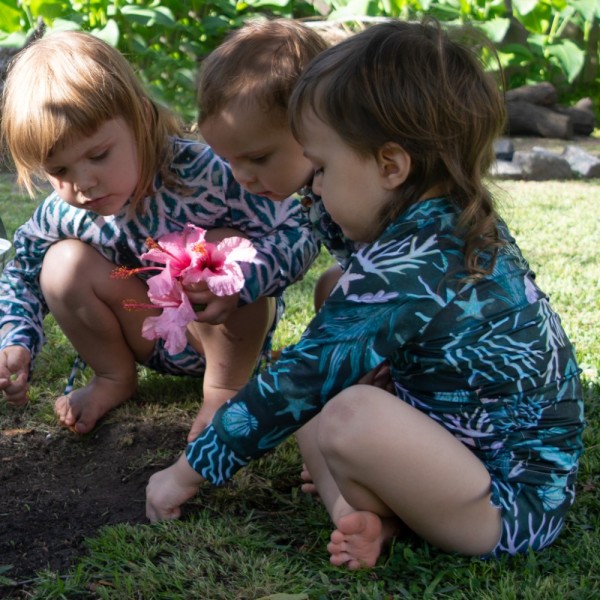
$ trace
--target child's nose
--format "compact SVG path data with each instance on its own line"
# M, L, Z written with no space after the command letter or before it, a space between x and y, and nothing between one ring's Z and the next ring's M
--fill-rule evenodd
M235 165L231 164L232 172L234 177L244 188L253 183L256 182L256 177L252 171L239 165Z
M89 190L95 186L97 182L94 174L92 170L88 168L81 168L77 170L77 171L73 180L73 185L76 192L84 194Z

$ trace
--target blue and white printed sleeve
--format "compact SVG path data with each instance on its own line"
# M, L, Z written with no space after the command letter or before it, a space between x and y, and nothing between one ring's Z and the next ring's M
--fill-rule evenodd
M179 152L174 169L187 180L191 188L198 186L199 202L179 202L178 211L184 207L188 215L187 220L205 228L233 228L248 236L257 251L256 262L240 264L247 280L240 296L243 303L250 303L262 296L278 296L290 285L302 277L317 256L319 248L309 222L297 199L289 198L281 202L274 202L262 197L250 194L241 187L232 175L229 165L212 152L209 147L196 143ZM201 200L210 194L210 202Z

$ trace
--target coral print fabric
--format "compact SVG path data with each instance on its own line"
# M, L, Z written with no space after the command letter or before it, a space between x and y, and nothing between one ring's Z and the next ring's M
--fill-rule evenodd
M398 397L442 424L484 462L492 478L492 503L502 508L504 531L497 552L513 553L549 544L560 531L566 509L573 503L578 459L582 451L583 403L574 351L548 301L504 224L499 229L505 242L492 274L476 282L465 280L463 246L454 233L458 214L452 203L443 198L419 202L389 226L378 240L357 250L335 290L296 345L283 351L280 359L219 410L213 422L187 450L188 461L203 477L217 484L231 477L236 470L275 446L313 417L330 398L388 359Z
M6 268L0 280L0 347L16 344L26 347L36 356L43 343L42 323L47 311L38 279L45 253L51 244L62 239L75 238L90 244L107 259L117 265L132 268L148 266L153 263L139 258L146 250L147 237L157 239L172 232L180 232L188 222L208 230L223 227L237 229L250 239L257 253L255 262L241 264L246 284L241 292L242 303L249 303L264 295L280 296L287 286L303 275L317 255L318 247L298 201L287 200L278 204L246 193L232 177L229 167L206 146L195 141L174 138L171 169L180 181L180 190L165 186L158 175L155 181L155 193L143 200L142 210L132 214L128 204L120 213L106 217L72 207L64 202L55 194L51 194L38 208L31 219L16 232L14 242L16 257Z

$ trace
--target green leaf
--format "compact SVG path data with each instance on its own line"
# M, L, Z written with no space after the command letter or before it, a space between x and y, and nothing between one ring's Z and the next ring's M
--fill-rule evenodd
M58 18L52 22L52 31L64 31L77 30L81 29L80 22L76 22L75 20L70 20Z
M13 32L8 35L2 36L0 33L0 47L17 48L21 47L24 45L27 35L23 32Z
M585 61L585 52L570 40L561 40L558 42L546 47L546 52L548 56L553 57L557 60L566 76L569 83L572 83L580 73Z
M476 27L484 32L489 40L496 44L502 42L510 26L510 20L506 18L495 18L488 21L473 23Z
M0 0L0 30L7 32L13 32L20 29L20 22L21 12L14 5L14 3L2 2Z
M575 0L570 3L573 8L577 11L583 16L585 20L591 23L595 19L593 17L600 18L600 2L597 0Z
M517 10L520 15L526 15L534 11L538 5L538 0L513 0L512 2L513 8Z
M163 7L159 7L155 9L151 8L145 8L137 6L124 6L121 10L121 14L126 17L127 20L147 26L152 26L156 24L162 26L169 27L173 27L176 23L170 10Z
M373 13L373 9L376 9L376 4L374 4L369 0L350 0L347 4L334 11L328 16L328 20L345 19L360 16L377 16Z
M33 0L28 3L28 7L31 13L34 17L42 17L46 20L51 20L68 15L70 11L65 7L65 3L59 0ZM71 8L70 2L68 5Z
M246 2L249 7L258 8L264 8L270 6L281 8L287 7L290 3L289 0L247 0Z
M117 23L114 19L109 19L106 24L104 28L93 31L94 35L101 39L113 47L117 47L119 42L120 36L120 32L119 27Z

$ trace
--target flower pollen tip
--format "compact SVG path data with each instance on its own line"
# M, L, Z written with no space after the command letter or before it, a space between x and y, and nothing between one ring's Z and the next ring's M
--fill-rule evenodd
M206 255L208 253L206 247L206 246L203 242L199 242L195 244L194 244L192 248L192 251L198 253L202 255Z
M119 266L112 270L110 277L112 279L126 279L132 276L136 273L137 269L131 269L123 266Z

